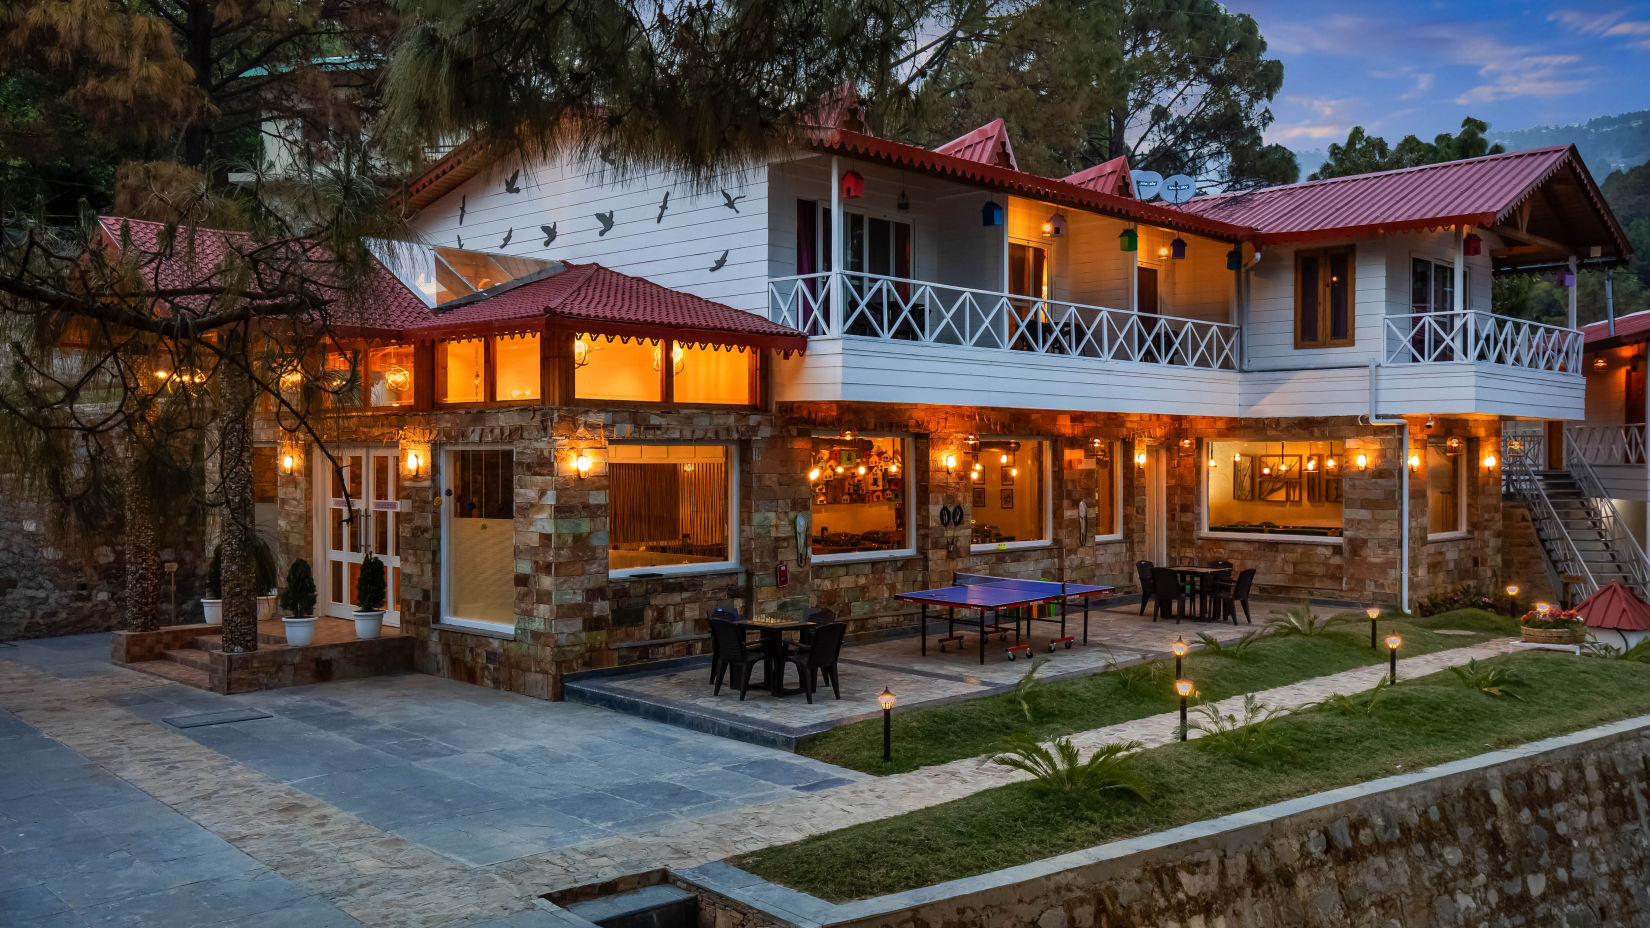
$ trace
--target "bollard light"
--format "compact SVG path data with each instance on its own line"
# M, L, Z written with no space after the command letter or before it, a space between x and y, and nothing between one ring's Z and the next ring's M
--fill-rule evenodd
M1185 742L1188 737L1188 724L1187 701L1194 689L1192 681L1178 678L1174 686L1179 697L1180 725L1180 741Z
M884 690L878 697L878 702L882 709L884 718L883 759L884 763L891 763L891 711L895 703L896 696L886 686Z
M1505 588L1509 602L1508 609L1509 609L1508 616L1517 616L1517 598L1520 588L1516 585L1509 585Z
M1389 682L1395 684L1397 681L1397 655L1402 642L1399 635L1394 634L1386 637L1386 643L1389 650L1390 669L1389 674Z
M1188 645L1184 642L1183 637L1177 637L1176 641L1172 644L1171 648L1176 660L1175 671L1175 675L1178 680L1182 675L1182 667L1183 659L1188 652Z
M1372 606L1365 610L1370 621L1371 649L1377 649L1377 621L1381 613L1381 609Z

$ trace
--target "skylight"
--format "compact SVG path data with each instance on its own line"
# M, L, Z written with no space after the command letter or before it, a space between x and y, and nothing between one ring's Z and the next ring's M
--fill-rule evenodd
M550 261L446 247L435 247L401 242L375 241L369 244L375 253L392 272L430 307L437 307L479 292L493 289L551 268Z

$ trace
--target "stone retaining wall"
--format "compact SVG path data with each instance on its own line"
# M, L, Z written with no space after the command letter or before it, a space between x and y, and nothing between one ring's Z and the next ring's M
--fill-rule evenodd
M993 873L885 897L833 906L717 863L678 875L709 898L707 910L742 928L811 924L847 928L1123 928L1127 926L1220 926L1224 928L1453 928L1469 926L1650 926L1650 716L1583 732L1065 855ZM768 913L762 921L751 921L750 912Z

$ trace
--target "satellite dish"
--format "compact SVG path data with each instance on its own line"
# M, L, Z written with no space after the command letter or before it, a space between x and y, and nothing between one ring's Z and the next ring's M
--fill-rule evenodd
M1153 200L1160 194L1163 181L1162 175L1155 171L1141 170L1132 170L1131 177L1137 198L1141 200Z
M1196 184L1192 178L1183 174L1175 174L1163 180L1161 192L1163 199L1167 202L1175 204L1185 203L1196 194Z

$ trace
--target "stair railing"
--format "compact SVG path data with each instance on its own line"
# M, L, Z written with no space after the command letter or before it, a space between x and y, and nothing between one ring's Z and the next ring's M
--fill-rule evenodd
M1529 512L1550 572L1553 589L1562 589L1561 577L1569 574L1584 578L1582 596L1591 595L1599 586L1564 524L1553 507L1540 477L1531 466L1529 456L1517 455L1504 458L1503 473L1505 488L1524 504Z
M1565 462L1571 474L1575 478L1593 518L1598 521L1607 538L1612 558L1630 577L1628 585L1642 598L1650 593L1650 559L1619 515L1588 457L1570 431L1566 430L1564 437Z

